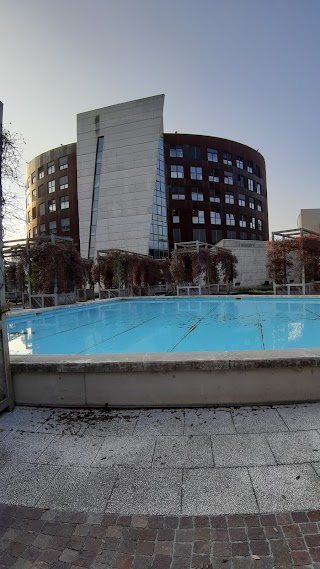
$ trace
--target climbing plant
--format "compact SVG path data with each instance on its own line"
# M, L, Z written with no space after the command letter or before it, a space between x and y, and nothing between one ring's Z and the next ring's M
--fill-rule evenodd
M285 284L289 277L295 276L299 280L301 279L303 266L305 271L305 282L311 282L315 280L320 280L320 238L310 235L306 235L301 237L296 237L289 239L285 239L268 243L267 254L267 269L269 277L279 284Z
M178 284L191 284L202 280L207 284L221 282L231 282L237 275L236 267L237 259L228 249L200 249L199 251L181 250L176 249L173 253L170 269L173 280Z
M60 293L66 293L82 286L84 272L82 260L77 250L72 244L61 242L52 243L47 240L40 241L32 245L30 249L31 281L31 287L34 292L53 293L54 289L55 279L57 284L57 291Z

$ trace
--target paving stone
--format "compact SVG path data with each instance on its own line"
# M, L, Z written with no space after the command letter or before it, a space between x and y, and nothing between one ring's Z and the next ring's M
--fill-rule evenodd
M151 466L156 441L155 437L149 436L144 437L130 436L110 436L102 442L103 443L92 465L98 467L126 466L149 467Z
M201 409L191 410L189 409L185 411L185 423L184 434L189 435L191 434L196 435L227 434L234 434L235 430L230 411L211 409Z
M285 422L288 428L293 431L298 430L303 430L320 429L320 403L312 403L314 404L290 405L285 405L277 406L277 410Z
M43 494L38 503L39 506L44 507L57 508L65 510L83 510L100 513L104 511L109 498L118 473L110 469L103 469L80 467L62 467L48 489ZM41 468L54 468L46 466Z
M276 462L264 435L250 434L236 435L216 435L211 437L214 462L216 467L249 466L269 465L276 464Z
M58 471L57 467L41 465L24 464L20 464L8 462L1 471L0 500L8 503L31 506L35 506L39 498L50 484L55 475Z
M143 513L148 514L158 513L165 514L180 514L182 478L182 472L177 469L156 470L128 469L119 473L119 477L115 485L106 508L106 512L115 512L137 514Z
M213 466L212 451L209 437L189 435L191 436L158 436L154 455L153 466L156 468L165 468L169 467L174 468L181 468L186 467L190 468L199 467L208 467Z
M141 412L133 410L117 411L110 411L106 412L103 410L92 410L91 414L86 421L85 435L89 435L107 437L114 435L120 436L132 435L136 426L140 413Z
M272 466L249 468L250 474L257 499L261 511L265 512L270 511L284 511L298 509L298 510L305 509L320 505L320 480L310 465L306 464L302 465L292 465Z
M280 416L277 410L262 406L257 408L251 407L246 408L244 407L232 411L232 416L237 433L267 433L283 431L287 431L288 429L286 425Z
M315 431L305 431L299 432L276 433L267 435L268 442L276 458L278 464L287 464L312 462L320 456L320 435Z
M247 470L239 468L233 469L204 469L190 470L185 472L184 477L182 507L182 513L194 515L211 514L223 514L241 512L257 512L258 510L250 479Z
M44 423L52 414L52 409L45 408L23 407L16 406L13 411L0 413L0 429L17 431L21 430L29 432L35 432L39 430Z
M40 456L37 461L42 464L69 465L69 466L80 465L85 465L89 466L94 460L98 453L103 441L100 437L61 435L49 444L44 452Z
M134 432L134 436L167 435L183 435L184 427L184 412L179 410L141 410Z
M11 432L1 441L0 450L0 461L8 461L12 463L35 463L37 460L48 445L54 441L56 435L50 434L45 434L25 432L15 431L17 432ZM6 466L6 465L1 470L2 473Z

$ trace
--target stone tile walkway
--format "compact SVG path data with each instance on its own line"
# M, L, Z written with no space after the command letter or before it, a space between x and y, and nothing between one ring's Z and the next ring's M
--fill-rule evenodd
M16 408L14 412L0 414L0 568L29 569L77 569L81 567L123 569L200 569L227 568L320 567L320 404L224 409L113 411Z

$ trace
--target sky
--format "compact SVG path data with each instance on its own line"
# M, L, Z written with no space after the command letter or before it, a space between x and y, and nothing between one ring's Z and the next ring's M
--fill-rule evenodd
M320 208L319 192L320 62L320 0L54 0L0 0L1 43L0 62L0 99L4 104L4 127L21 134L25 141L22 171L28 161L44 151L76 140L76 115L81 112L152 95L165 93L164 132L198 133L235 140L259 150L266 159L270 231L296 227L299 209ZM5 238L24 236L24 224L7 232ZM24 189L16 188L24 204Z

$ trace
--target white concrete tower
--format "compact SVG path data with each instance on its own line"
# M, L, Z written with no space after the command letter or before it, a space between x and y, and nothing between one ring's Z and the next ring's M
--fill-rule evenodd
M111 106L82 113L77 116L77 171L80 245L82 257L94 257L97 250L116 248L146 254L154 247L154 232L161 234L162 250L167 246L167 237L165 191L163 165L159 182L159 147L163 157L162 137L163 133L163 113L164 95L151 97ZM150 228L156 224L156 231Z

